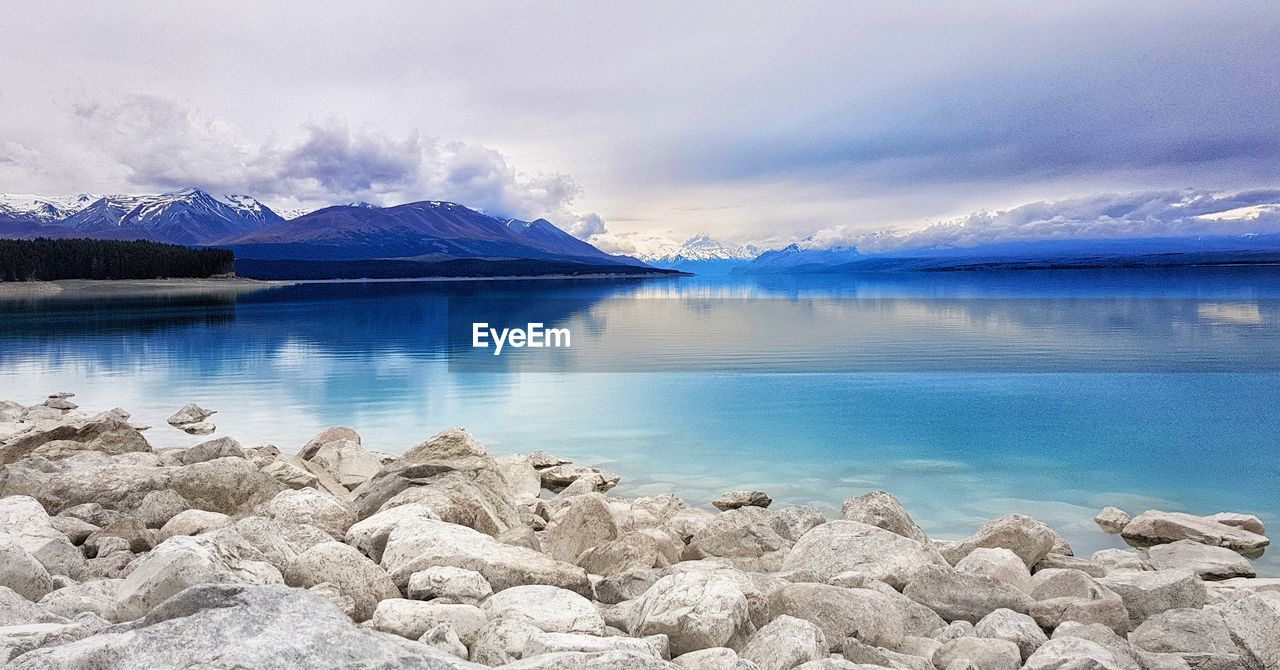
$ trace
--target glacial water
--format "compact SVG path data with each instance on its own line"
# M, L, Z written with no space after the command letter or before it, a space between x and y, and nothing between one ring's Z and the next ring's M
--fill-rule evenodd
M876 489L892 491L935 538L959 537L1000 513L1032 513L1062 531L1081 554L1123 543L1098 531L1089 519L1101 508L1255 512L1280 535L1280 269L1220 269L1172 271L951 273L846 277L686 278L630 280L319 283L289 286L233 296L72 298L0 298L0 397L33 403L56 391L74 391L85 409L127 408L153 428L145 434L157 448L200 442L166 425L163 419L188 400L216 409L217 434L294 450L325 426L352 425L371 448L398 453L449 425L464 425L497 452L544 450L621 472L623 496L675 492L701 505L730 488L760 488L781 504L813 504L835 513L844 497ZM522 326L533 320L571 329L569 349L474 350L468 329L475 320ZM1261 574L1280 575L1279 550L1257 562Z

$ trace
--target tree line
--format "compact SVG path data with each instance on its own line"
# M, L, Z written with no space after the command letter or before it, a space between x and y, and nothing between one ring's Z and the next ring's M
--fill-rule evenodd
M0 281L9 282L74 279L135 279L208 277L233 272L234 256L230 250L211 248L200 249L147 241L117 241L113 240L36 238L29 240L0 239Z

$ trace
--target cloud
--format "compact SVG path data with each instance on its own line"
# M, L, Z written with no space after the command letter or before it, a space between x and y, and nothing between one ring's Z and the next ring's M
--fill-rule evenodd
M579 214L572 206L583 190L571 176L560 173L528 175L517 170L502 152L482 145L423 136L415 131L400 139L372 130L354 129L340 119L303 126L293 138L255 141L233 125L166 97L133 96L113 104L78 104L73 111L82 137L90 149L122 167L128 186L138 189L167 189L196 186L218 192L247 193L270 201L317 206L354 201L368 201L386 205L426 199L454 201L502 217L527 219L547 218L583 239L606 231L599 214Z
M810 236L805 242L812 247L854 246L865 252L883 252L925 248L969 247L1002 242L1084 239L1120 239L1222 235L1280 232L1280 188L1224 193L1185 189L1124 194L1105 194L1048 202L1035 202L1000 211L980 211L955 220L930 225L920 230L908 232L883 231L869 234L850 231L840 226L824 229Z

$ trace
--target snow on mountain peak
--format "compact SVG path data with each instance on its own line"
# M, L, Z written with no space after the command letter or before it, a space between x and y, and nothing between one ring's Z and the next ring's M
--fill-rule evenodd
M674 249L665 249L660 253L654 253L641 258L643 260L661 263L670 263L682 261L730 260L751 260L759 254L759 249L752 245L741 245L725 244L713 239L706 233L698 233Z
M73 195L50 196L31 194L0 194L0 214L46 223L60 220L78 212L100 199L101 196L82 193Z

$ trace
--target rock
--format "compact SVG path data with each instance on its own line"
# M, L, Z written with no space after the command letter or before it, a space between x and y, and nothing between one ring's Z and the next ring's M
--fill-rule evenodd
M622 636L611 636L603 637L572 633L547 633L539 631L529 636L524 648L524 656L528 657L561 652L590 652L625 651L650 656L656 659L664 659L669 656L666 636L658 635L638 639Z
M1109 534L1119 534L1124 528L1132 519L1130 515L1123 511L1117 508L1108 506L1092 519L1103 531Z
M1078 557L1059 554L1051 552L1034 567L1035 571L1047 569L1070 569L1082 571L1093 577L1102 577L1108 575L1108 569L1101 564L1091 560Z
M1241 666L1238 650L1221 614L1212 610L1183 608L1167 610L1148 618L1129 635L1129 641L1136 647L1145 651L1189 655L1220 656L1219 661L1234 666Z
M846 637L854 637L870 645L887 648L896 648L903 640L905 626L901 612L890 597L870 589L848 589L815 583L790 583L769 593L769 619L775 619L783 614L815 623L823 632L832 651L840 651Z
M523 658L528 643L531 638L545 633L531 624L512 619L491 620L477 632L470 647L470 660L488 666L500 666Z
M79 453L94 452L110 455L138 452L150 452L151 448L144 436L124 420L107 414L83 420L57 423L46 428L39 425L0 439L0 464L12 464L29 455L41 455L53 460L63 459Z
M480 572L497 592L515 586L534 584L556 586L584 594L591 594L590 582L584 570L529 549L501 544L489 536L469 528L436 520L415 517L401 520L389 534L380 565L390 573L397 586L405 586L413 573L433 566L451 566Z
M1016 644L1021 656L1021 660L1025 660L1049 639L1032 617L1006 609L997 609L984 617L975 625L974 632L977 637L1003 640Z
M297 454L300 459L310 460L321 447L330 443L342 441L350 441L360 444L361 439L358 433L351 428L343 427L335 427L324 430L313 438L302 447Z
M1134 550L1110 549L1097 551L1092 557L1093 562L1103 566L1110 574L1116 572L1137 572L1151 569L1145 554Z
M193 403L188 403L168 418L166 422L173 426L180 426L204 421L217 411L204 409Z
M407 594L410 599L421 600L429 600L441 603L477 604L493 593L491 586L479 572L446 566L437 566L413 573L408 580Z
M670 663L643 653L615 650L600 652L559 652L540 655L518 661L502 666L504 670L667 670L673 667Z
M159 534L161 541L176 536L194 536L231 525L232 521L229 515L196 509L189 509L172 516L160 529Z
M571 460L549 454L543 451L535 451L528 455L528 463L537 470L541 470L556 466L571 464Z
M1024 664L1023 670L1141 670L1140 666L1132 659L1089 640L1073 637L1065 637L1052 639L1040 647Z
M89 535L100 528L99 527L74 517L55 516L49 518L50 525L69 539L73 545L82 545Z
M724 493L712 502L713 506L723 511L750 506L768 508L773 500L766 494L760 491L736 490Z
M1008 640L977 637L962 637L945 642L935 653L932 660L937 668L949 668L952 663L963 660L970 662L979 670L1018 670L1022 665L1022 658L1018 645Z
M572 591L551 586L535 585L525 585L502 590L489 597L482 603L481 608L489 619L515 619L529 623L548 633L582 633L594 635L604 635L605 623L599 611L588 599Z
M148 492L143 498L134 514L147 528L161 528L172 518L178 514L191 508L190 503L178 493L170 489L165 489Z
M778 519L776 514L761 507L744 507L720 513L704 528L696 533L685 552L685 558L694 560L709 557L718 557L727 559L737 567L744 570L773 572L780 568L787 553L794 543L782 535L790 530Z
M1019 556L1028 567L1033 566L1045 557L1052 549L1056 541L1056 533L1046 525L1028 516L1017 514L1011 514L994 519L983 526L972 536L947 545L941 548L942 553L950 564L954 565L976 548L985 547L990 548L1001 547L1009 549Z
M975 625L967 621L961 620L956 620L946 625L945 627L934 632L931 637L939 642L943 642L960 637L972 636L976 635L975 629Z
M1265 528L1261 519L1254 515L1236 513L1223 512L1210 515L1206 518L1231 526L1239 528L1260 535L1265 535Z
M435 626L422 635L418 641L462 659L467 659L468 651L457 634L449 624L442 623Z
M676 656L701 649L726 646L742 642L752 631L747 598L731 578L714 572L689 572L670 575L655 582L641 598L628 627L632 635L643 636L661 634L668 635L672 654Z
M574 563L584 551L611 541L618 536L618 530L610 511L606 498L597 492L574 497L555 517L542 539L544 550L556 560Z
M927 637L937 630L947 626L947 622L932 610L925 606L905 596L883 582L876 580L868 579L863 587L879 592L888 597L903 617L904 629L904 635L911 636Z
M1205 584L1189 570L1162 570L1154 572L1115 573L1096 581L1121 597L1129 614L1131 627L1136 628L1148 618L1170 609L1183 608L1200 608L1205 605L1207 596Z
M803 663L828 657L828 644L822 630L812 623L783 614L767 624L751 637L740 653L740 657L753 662L762 670L788 670Z
M94 532L86 539L85 546L87 552L95 552L100 541L104 538L118 538L123 540L127 549L134 553L140 553L148 551L152 548L157 540L157 532L146 528L137 518L124 518Z
M258 506L255 513L263 517L313 525L324 530L336 539L343 540L348 529L357 521L355 515L342 503L331 495L312 489L289 490L279 491L270 501Z
M431 438L408 450L402 457L405 462L412 463L443 462L487 458L488 454L484 446L466 430L460 427L451 427L443 430Z
M320 480L316 475L306 469L284 459L277 459L261 467L261 471L291 489L299 489L307 487L319 488Z
M538 471L531 462L529 456L518 454L507 454L494 457L495 466L502 478L506 481L512 495L517 498L537 498L541 490L541 479Z
M976 548L954 566L961 572L989 577L1027 593L1031 592L1032 576L1025 563L1010 550L1003 548Z
M1172 543L1181 540L1190 540L1201 544L1224 547L1246 554L1260 552L1270 543L1265 536L1209 518L1174 512L1146 511L1131 521L1122 532L1122 537L1133 544L1144 546Z
M246 454L239 442L229 437L224 437L200 443L187 449L178 451L173 455L180 464L187 465L203 462L225 457L246 458ZM183 425L181 429L192 433L191 426L200 424Z
M1033 602L1028 610L1028 614L1045 630L1054 630L1065 622L1076 622L1084 624L1103 624L1122 636L1130 630L1129 614L1121 598L1116 594L1100 584L1094 583L1089 586L1089 592L1085 595L1073 595L1054 597Z
M1273 600L1269 601L1258 594L1249 596L1223 605L1220 611L1235 643L1249 655L1256 666L1269 669L1280 667L1280 609Z
M1028 613L1032 599L1025 593L1013 587L989 577L964 573L948 567L929 565L922 568L912 575L903 592L905 596L930 608L948 622L959 620L975 623L997 609L1009 609L1019 613Z
M83 614L68 622L50 623L31 623L0 628L0 662L14 659L24 653L41 648L51 647L79 640L94 634L107 627L109 623L94 614Z
M782 570L809 570L824 580L842 572L857 571L890 584L896 588L902 588L910 574L925 565L945 565L943 557L932 547L869 524L850 521L834 521L816 527L804 534L787 555L782 564Z
M725 647L713 647L683 654L674 658L673 662L677 667L689 670L741 670L748 662L739 660L738 654L732 649Z
M36 601L55 589L54 583L46 568L20 544L11 538L0 538L0 586L10 589L29 600Z
M360 628L321 597L306 591L277 586L257 586L226 584L207 584L188 588L132 626L69 643L28 652L10 664L16 670L68 670L95 667L129 670L210 667L300 670L322 667L408 668L437 670L475 668L427 645Z
M379 601L390 598L398 598L401 594L388 575L377 565L354 548L339 542L330 541L313 546L301 553L289 566L283 575L286 585L307 588L326 582L333 584L344 595L352 598L354 605L353 619L359 623L371 617Z
M487 622L484 614L477 606L461 604L440 604L395 598L380 601L368 623L373 629L395 634L413 640L421 638L425 633L441 623L449 624L465 645L469 643Z
M654 583L664 575L661 570L654 569L638 570L603 577L594 582L594 599L605 604L614 604L638 598Z
M330 472L338 483L349 490L353 489L369 480L383 468L382 457L363 448L358 440L338 440L321 445L306 460Z
M896 534L924 544L930 543L926 532L918 526L895 497L884 491L875 491L863 495L849 498L844 501L841 511L841 519L849 521L854 521L878 527Z
M904 670L934 670L932 663L924 657L915 657L866 644L854 637L848 637L843 644L842 654L846 660L856 663L894 668L900 668Z
M9 541L19 546L36 561L51 575L63 575L75 578L82 578L85 568L84 558L68 537L57 529L41 504L34 498L26 496L10 496L0 499L0 542Z
M665 540L656 539L653 535L654 528L648 531L635 531L626 533L615 539L587 550L579 557L578 562L589 574L607 576L628 573L658 567L666 567L671 562L668 556L669 550L674 547L674 543L669 537ZM680 557L678 548L674 557L678 560Z
M212 423L203 421L185 424L176 427L189 434L196 435L206 435L211 434L216 431L216 425Z
M439 521L439 516L426 505L415 503L395 507L379 512L353 525L349 528L345 539L346 543L356 547L376 562L381 562L387 540L391 532L405 519L418 518Z
M338 586L329 582L322 582L309 587L307 590L324 598L332 604L348 617L354 617L356 609L355 599L341 591Z
M212 541L206 536L195 537L180 536L167 539L149 552L138 558L129 574L119 586L118 592L119 604L110 619L117 622L136 619L146 614L165 600L192 586L211 583L267 584L281 584L283 580L278 570L268 564L242 556L237 548Z
M1228 548L1205 545L1189 540L1181 540L1172 543L1153 546L1148 551L1150 564L1158 570L1190 569L1205 580L1218 580L1239 577L1254 577L1256 573L1250 561L1238 553Z
M559 465L540 470L541 483L543 487L553 491L560 491L577 480L585 477L590 478L596 491L603 492L612 488L618 484L621 476L596 468L571 465Z
M775 510L773 514L774 527L783 537L794 542L810 530L827 522L827 520L821 511L815 507L809 506L789 506Z
M63 617L69 619L79 614L87 612L106 618L114 607L119 579L93 579L81 583L67 585L48 593L39 600L40 608L45 615ZM5 610L10 606L0 594L0 610ZM19 622L0 617L0 625L8 625ZM21 622L36 620L36 614L26 614Z
M1097 590L1096 584L1092 577L1082 571L1067 569L1046 569L1036 573L1028 591L1035 600L1045 600L1061 597L1072 597L1089 598L1093 596Z

